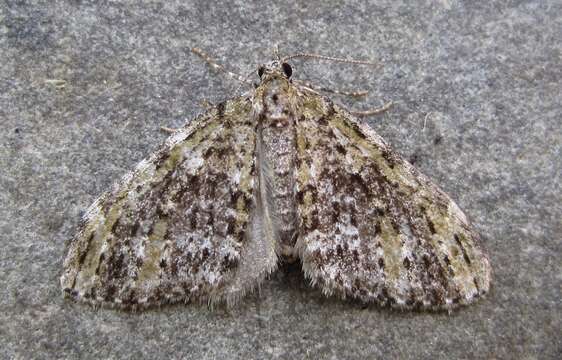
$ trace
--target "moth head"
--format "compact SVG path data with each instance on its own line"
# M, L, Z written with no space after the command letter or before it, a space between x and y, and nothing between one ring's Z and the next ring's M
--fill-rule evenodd
M274 60L260 66L257 72L259 77L263 80L267 76L281 76L287 79L290 79L292 72L292 67L286 62L278 60Z

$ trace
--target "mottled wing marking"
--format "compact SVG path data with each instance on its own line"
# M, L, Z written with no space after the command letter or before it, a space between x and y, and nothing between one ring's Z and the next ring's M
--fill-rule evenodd
M276 262L275 245L264 232L255 193L258 187L256 183L256 124L253 120L251 102L246 98L238 98L219 105L170 137L158 152L142 162L111 191L103 195L87 211L80 232L70 243L61 280L63 291L76 299L96 304L110 304L126 308L181 301L235 301L274 268Z
M330 100L314 94L303 95L298 111L301 115L297 122L297 203L300 220L298 246L306 275L321 286L324 292L354 297L366 302L373 302L406 308L451 308L459 304L468 304L489 290L491 268L487 258L479 246L478 234L471 228L463 213L449 197L401 157L390 149L378 135L366 125L354 120L352 116L331 104Z

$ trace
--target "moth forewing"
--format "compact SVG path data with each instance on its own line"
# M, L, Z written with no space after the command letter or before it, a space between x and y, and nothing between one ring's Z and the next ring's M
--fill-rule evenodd
M472 302L486 293L490 287L491 266L479 243L479 237L462 212L450 198L393 150L370 128L302 82L291 82L292 69L285 61L278 59L259 67L260 84L245 95L220 104L177 131L154 153L109 192L101 196L87 212L80 230L70 243L61 279L64 293L79 301L131 309L182 301L235 303L275 269L280 258L300 256L306 276L326 293L399 308L448 309ZM348 62L349 61L313 55L317 58ZM227 72L243 83L246 78ZM225 68L205 59L221 71ZM288 58L312 56L298 54Z

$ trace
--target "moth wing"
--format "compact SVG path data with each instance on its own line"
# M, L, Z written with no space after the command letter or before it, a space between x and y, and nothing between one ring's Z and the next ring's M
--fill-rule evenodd
M101 196L89 209L84 217L81 229L71 242L65 259L61 285L64 293L80 301L126 308L134 308L181 301L235 301L276 267L275 241L271 231L270 220L263 216L256 178L256 135L250 101L242 97L222 104L196 119L170 137L158 151L142 162L111 191Z
M303 102L297 128L297 204L300 221L297 245L306 275L326 293L357 298L365 302L372 302L404 308L422 308L447 309L472 302L487 292L490 286L491 268L487 257L479 245L479 237L457 205L442 191L394 151L368 126L359 122L343 110L333 106L327 99L316 95L307 95L307 100Z

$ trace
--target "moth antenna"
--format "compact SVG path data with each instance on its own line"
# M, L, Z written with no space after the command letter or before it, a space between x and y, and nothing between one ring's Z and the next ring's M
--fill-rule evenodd
M306 81L294 79L293 82L300 85L308 88L312 90L321 91L340 95L354 97L362 97L368 95L369 91L365 90L349 91L334 89L323 87L318 86Z
M376 66L380 66L379 64L369 61L358 60L333 57L316 54L300 53L290 55L286 57L281 60L283 62L293 59L297 58L301 58L321 60L331 61L336 62L354 64L367 65Z
M232 72L228 70L222 65L218 63L200 48L194 47L190 49L194 53L199 56L213 68L224 73L231 78L238 81L251 85L251 83L243 76L237 73Z
M252 84L250 80L249 79L255 72L255 70L253 68L252 70L247 73L247 74L243 76L244 81L240 82L239 86L236 89L234 93L238 93L238 92L242 86L243 85L250 85Z

